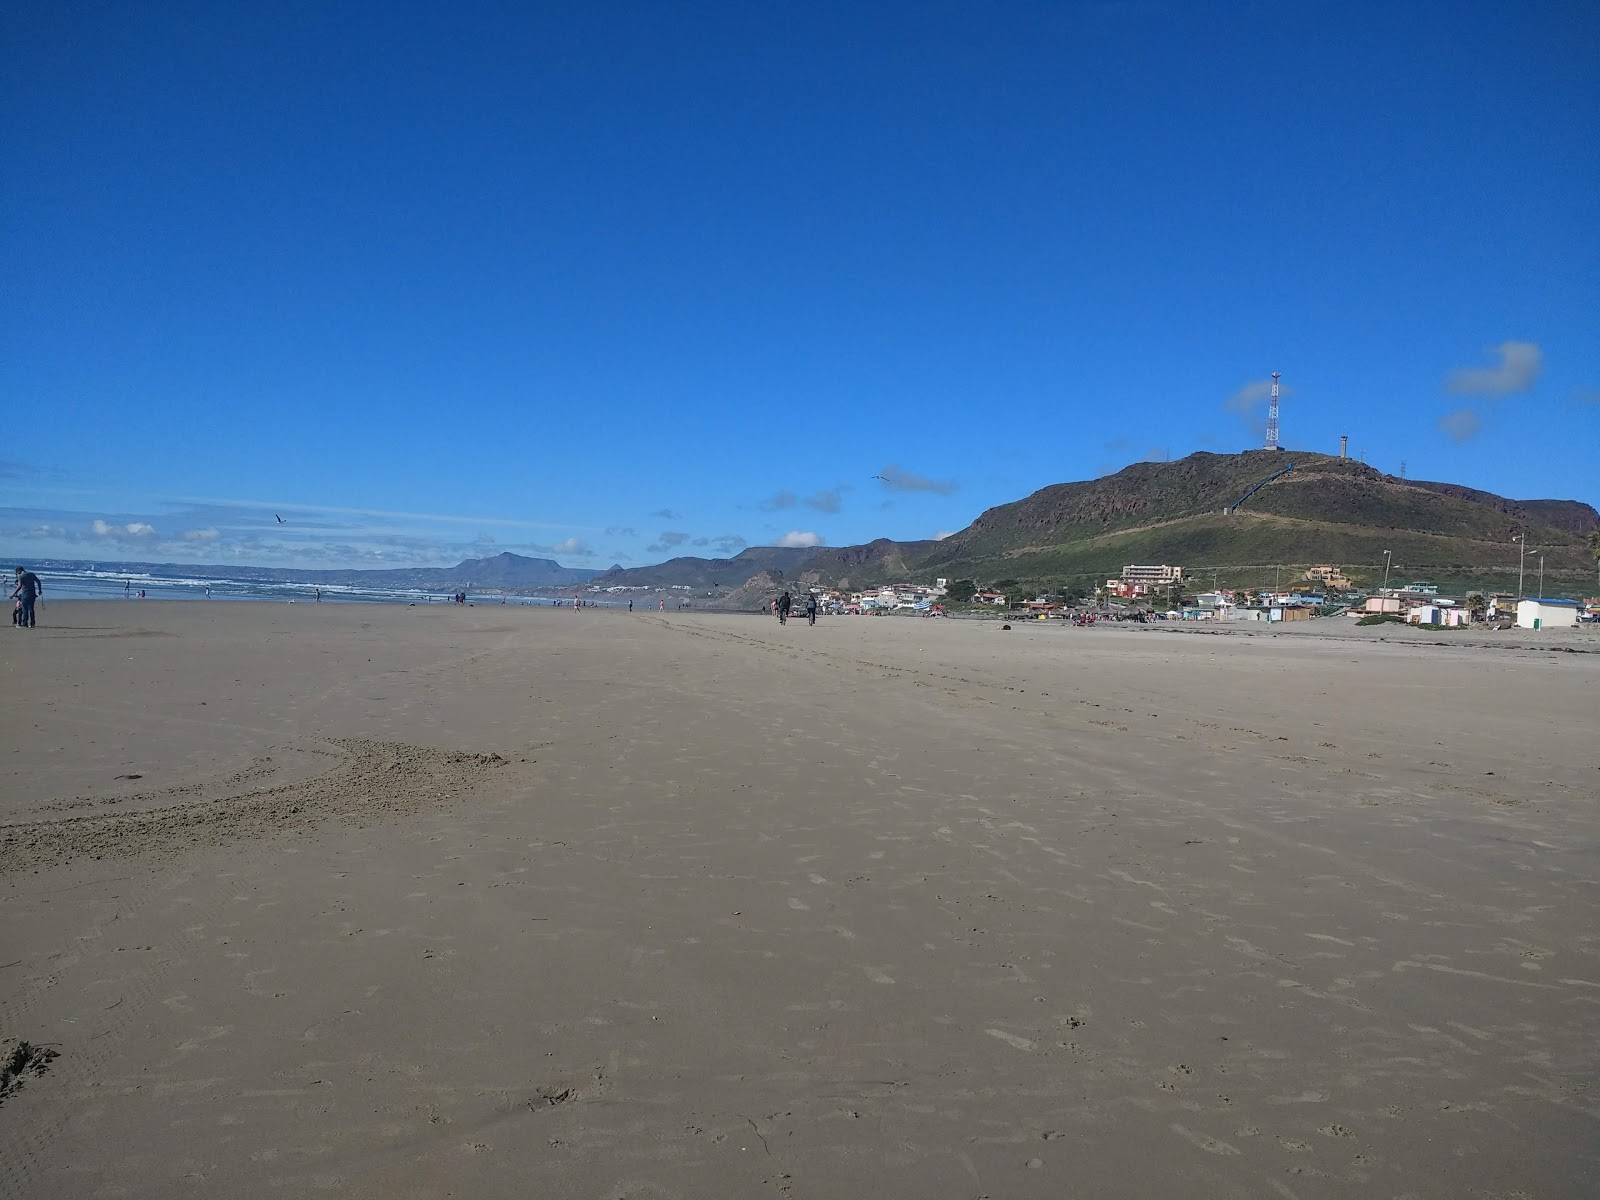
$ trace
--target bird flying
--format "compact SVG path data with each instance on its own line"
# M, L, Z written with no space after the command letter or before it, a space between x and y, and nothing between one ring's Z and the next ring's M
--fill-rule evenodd
M275 514L276 519L278 524L285 524L284 520L281 515Z

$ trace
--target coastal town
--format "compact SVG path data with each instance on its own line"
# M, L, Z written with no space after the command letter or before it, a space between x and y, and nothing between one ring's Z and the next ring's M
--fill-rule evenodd
M1458 595L1443 594L1439 585L1426 580L1362 589L1337 565L1323 564L1305 568L1293 582L1261 587L1194 587L1195 579L1180 565L1127 564L1118 575L1087 589L1019 590L1013 581L982 588L971 581L937 578L928 583L900 583L862 590L796 586L795 593L815 595L820 611L832 615L1019 616L1041 620L1100 620L1244 622L1282 623L1341 617L1366 624L1399 623L1442 629L1477 626L1553 630L1600 622L1600 595L1576 599L1521 595L1508 591L1465 591ZM608 588L608 593L647 589Z

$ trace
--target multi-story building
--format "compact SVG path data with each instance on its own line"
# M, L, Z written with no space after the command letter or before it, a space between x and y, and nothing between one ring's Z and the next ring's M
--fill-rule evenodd
M1182 566L1156 565L1126 565L1121 572L1121 582L1148 586L1162 586L1182 582L1184 578Z

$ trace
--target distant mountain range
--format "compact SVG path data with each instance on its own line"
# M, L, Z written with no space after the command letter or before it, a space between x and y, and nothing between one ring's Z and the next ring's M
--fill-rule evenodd
M590 582L595 586L663 587L688 586L698 590L726 590L736 588L759 573L773 571L780 578L815 556L818 552L814 548L751 547L730 558L677 557L655 565L632 568L614 567L595 576Z
M718 593L736 606L765 590L801 583L861 588L887 582L967 578L985 584L1001 580L1075 582L1114 574L1127 563L1169 563L1216 572L1224 582L1266 565L1327 563L1341 566L1357 580L1381 575L1387 550L1397 572L1443 580L1514 579L1519 556L1513 536L1525 533L1529 549L1543 554L1548 577L1593 585L1595 564L1587 539L1600 524L1600 512L1577 500L1514 500L1459 484L1399 479L1351 459L1304 452L1255 450L1236 454L1195 453L1174 462L1142 462L1097 480L1049 485L1018 501L990 508L964 529L941 541L878 541L839 548L751 547L730 558L679 557L651 566L593 570L505 553L448 567L380 570L290 570L258 567L115 564L154 575L448 590L461 588L550 589L575 585L681 587ZM1295 468L1261 488L1233 512L1245 492L1292 462Z

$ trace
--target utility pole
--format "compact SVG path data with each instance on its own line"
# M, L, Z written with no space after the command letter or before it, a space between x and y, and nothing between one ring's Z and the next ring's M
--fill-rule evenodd
M1514 536L1513 540L1519 542L1519 575L1518 598L1520 600L1525 598L1523 587L1526 548L1525 531Z
M1544 552L1538 552L1539 562L1539 599L1543 601L1544 557Z
M1389 579L1390 569L1392 562L1392 550L1384 550L1385 562L1385 571L1383 587L1383 591L1387 593Z

